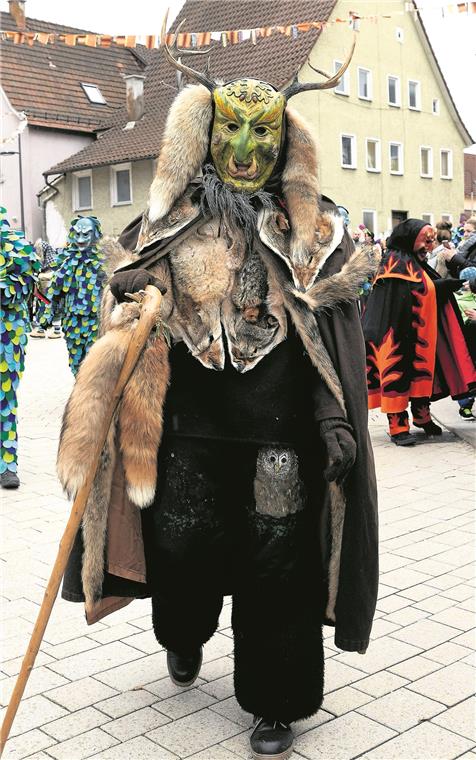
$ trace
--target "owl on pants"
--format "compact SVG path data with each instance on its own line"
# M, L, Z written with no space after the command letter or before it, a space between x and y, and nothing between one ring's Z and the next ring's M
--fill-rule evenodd
M291 448L271 447L262 447L258 453L256 474L254 482L254 493L257 512L274 517L284 517L303 509L305 505L305 487L299 475L297 454Z

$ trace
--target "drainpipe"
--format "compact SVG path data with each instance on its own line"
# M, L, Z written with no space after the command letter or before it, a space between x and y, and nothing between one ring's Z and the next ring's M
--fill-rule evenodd
M21 135L19 132L18 137L18 146L19 168L19 178L20 200L21 226L21 228L26 236L25 224L24 203L23 179L22 164L21 141Z

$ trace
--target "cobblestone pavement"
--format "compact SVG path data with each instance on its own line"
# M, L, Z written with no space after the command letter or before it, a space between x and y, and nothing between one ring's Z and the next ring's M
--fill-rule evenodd
M474 697L474 539L473 502L474 461L472 448L447 431L440 441L400 450L389 443L380 413L370 420L379 477L381 520L381 587L371 646L366 656L339 652L333 645L332 629L326 628L326 694L323 708L316 716L295 726L298 736L293 760L325 758L335 760L355 758L417 760L461 758L476 760ZM182 691L173 686L167 676L164 652L159 650L151 630L149 601L138 601L92 627L85 626L82 606L57 601L5 754L7 758L74 760L93 757L103 760L169 760L193 756L194 760L234 760L248 757L248 739L251 717L240 709L232 694L233 644L230 626L230 604L227 598L217 634L205 648L204 665L195 687ZM1 493L2 541L0 556L3 573L1 616L2 658L0 688L2 704L7 703L26 648L69 510L53 472L61 412L72 384L63 341L30 340L20 400L20 490Z

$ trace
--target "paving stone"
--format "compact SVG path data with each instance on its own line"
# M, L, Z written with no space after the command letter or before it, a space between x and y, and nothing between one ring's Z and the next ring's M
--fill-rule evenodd
M433 660L444 665L447 665L462 659L467 656L469 651L467 648L451 642L447 642L426 652L425 653L425 657L431 660Z
M459 644L468 648L472 649L476 649L476 628L471 630L452 638L452 643Z
M150 684L146 684L144 688L160 699L164 699L181 694L188 690L193 690L205 683L199 676L192 686L186 687L181 687L174 684L168 675L167 676L157 681Z
M428 616L424 611L411 606L407 606L402 609L400 609L386 616L385 620L398 625L399 626L407 626Z
M242 709L233 695L227 699L217 702L209 706L212 710L247 729L251 727L253 722L253 716L243 710Z
M473 695L474 691L474 670L469 666L460 662L456 662L437 671L413 683L408 685L408 688L419 693L439 701L448 706L451 706Z
M210 695L218 699L224 699L234 694L234 689L233 674L229 675L201 685L200 689Z
M148 691L140 690L129 691L95 703L95 707L112 718L119 718L129 713L157 702L157 696Z
M228 657L223 657L203 664L200 671L200 677L207 681L212 681L234 672L234 662L232 658Z
M143 736L139 736L124 742L123 742L97 754L92 756L98 760L176 760L177 756L169 752L163 748L159 748L155 743ZM209 757L208 760L214 760L214 758Z
M476 724L475 720L476 714L476 699L473 697L458 704L433 718L432 722L451 731L467 738L476 744Z
M374 641L365 656L355 653L345 652L332 659L341 663L357 667L369 674L375 673L386 668L388 668L421 652L421 648L416 647L396 639L391 636Z
M51 657L57 660L64 659L67 657L92 649L99 646L99 643L86 636L82 636L75 639L73 639L63 643L55 645L56 646L45 645L45 649Z
M5 760L15 760L29 756L34 753L42 750L51 748L55 741L40 730L34 729L20 735L9 738L5 750Z
M205 663L230 654L233 652L233 641L228 637L220 633L215 633L211 640L206 643L203 650L203 662Z
M377 698L402 687L408 683L408 679L388 671L382 671L373 675L363 679L355 684L355 688L365 693Z
M388 620L388 618L382 619L378 618L374 618L371 634L371 641L378 639L400 629L399 625L393 622Z
M387 597L378 601L377 605L377 609L387 614L392 613L406 607L410 604L409 600L396 595Z
M24 698L26 698L43 693L52 688L68 683L65 678L53 672L46 667L40 667L33 670L30 676L24 692ZM2 705L8 704L9 700L17 679L15 676L0 680L0 701Z
M242 727L209 709L205 709L163 726L147 734L148 737L162 746L180 756L185 757L222 742L228 738L242 732Z
M110 721L103 726L103 730L110 734L122 742L143 734L169 722L170 718L150 707L146 707L127 714L115 720Z
M325 680L324 678L325 693L338 689L365 677L365 673L355 668L338 661L334 658L326 661L325 670ZM361 655L359 656L362 660L366 657Z
M471 612L454 607L452 607L436 614L431 617L430 620L435 622L444 624L463 631L467 631L474 627L475 617Z
M153 654L163 649L158 643L155 637L153 630L137 632L133 635L129 635L125 638L121 637L124 643L128 645L136 648L146 654Z
M166 656L165 652L161 652L147 656L141 656L137 650L127 647L128 650L133 651L141 659L138 659L97 674L97 679L109 685L113 688L123 691L142 687L157 680L161 677L167 676ZM119 642L107 646L120 646Z
M424 722L364 755L361 760L421 760L428 757L431 750L431 760L447 760L457 757L465 751L471 748L471 742L457 735L429 722Z
M54 721L50 722L43 726L43 730L58 741L61 742L97 727L109 720L109 717L92 707L87 707Z
M391 667L389 671L409 680L410 681L415 681L422 677L439 669L442 665L435 661L427 659L427 654L425 651L425 655L418 655Z
M159 702L154 707L165 715L174 720L201 709L215 704L216 700L212 697L199 689L192 689Z
M399 593L400 597L406 600L411 600L415 602L435 595L435 588L427 584L418 584Z
M307 732L296 740L296 751L310 760L321 758L328 760L347 760L358 755L395 736L395 732L367 718L356 713L351 713L323 724L316 729Z
M358 707L358 712L401 733L420 723L446 710L445 705L404 688L393 691L369 704Z
M444 625L437 621L434 616L430 619L424 619L392 633L392 637L423 648L430 648L446 641L456 634L457 629Z
M296 737L298 737L307 732L331 720L334 720L334 715L321 708L316 714L307 719L295 722L292 725L293 731Z
M117 670L119 666L139 658L141 658L141 653L137 650L127 646L121 642L114 642L93 649L88 651L68 657L61 661L51 665L51 669L58 673L71 679L81 678L101 673L101 681L108 683L104 678L105 674L101 671Z
M86 677L60 687L52 689L48 691L48 698L64 707L71 712L73 712L94 704L99 701L113 696L117 693L115 690L91 677Z
M455 600L442 596L440 591L440 594L415 602L415 608L426 612L434 614L454 605L455 604Z
M18 735L61 717L67 715L67 711L40 695L21 700L11 731L12 736ZM2 721L7 708L1 710Z
M14 659L3 662L1 664L2 671L9 676L16 676L20 671L23 660L23 657L19 657ZM54 658L42 651L37 654L35 661L35 667L46 665L54 661Z
M372 696L356 689L351 686L347 686L327 694L324 698L323 709L336 716L339 716L356 709L362 705L372 701Z
M139 633L138 629L134 626L127 623L120 623L120 624L108 627L90 634L89 633L90 638L101 644L108 643L129 637L129 639L135 634ZM131 644L129 640L123 643ZM158 647L157 641L156 643L156 651Z
M118 740L98 728L97 728L48 748L48 753L58 760L83 760L93 755L97 755L102 751L118 743Z
M206 749L198 753L193 755L193 760L236 760L237 754L228 750L224 747L220 745L216 745L211 749ZM290 759L292 760L292 755Z

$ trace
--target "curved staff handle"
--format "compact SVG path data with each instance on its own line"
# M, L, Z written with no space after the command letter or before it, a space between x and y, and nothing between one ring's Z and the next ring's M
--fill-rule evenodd
M79 490L74 500L66 527L61 539L58 552L31 637L30 641L5 714L0 733L0 758L8 738L11 728L43 638L75 538L80 526L95 476L100 456L115 412L123 392L151 332L156 323L162 298L159 289L149 284L145 290L145 294L137 327L132 333L122 368L105 415L102 432L99 438L94 457L94 462L84 484Z

